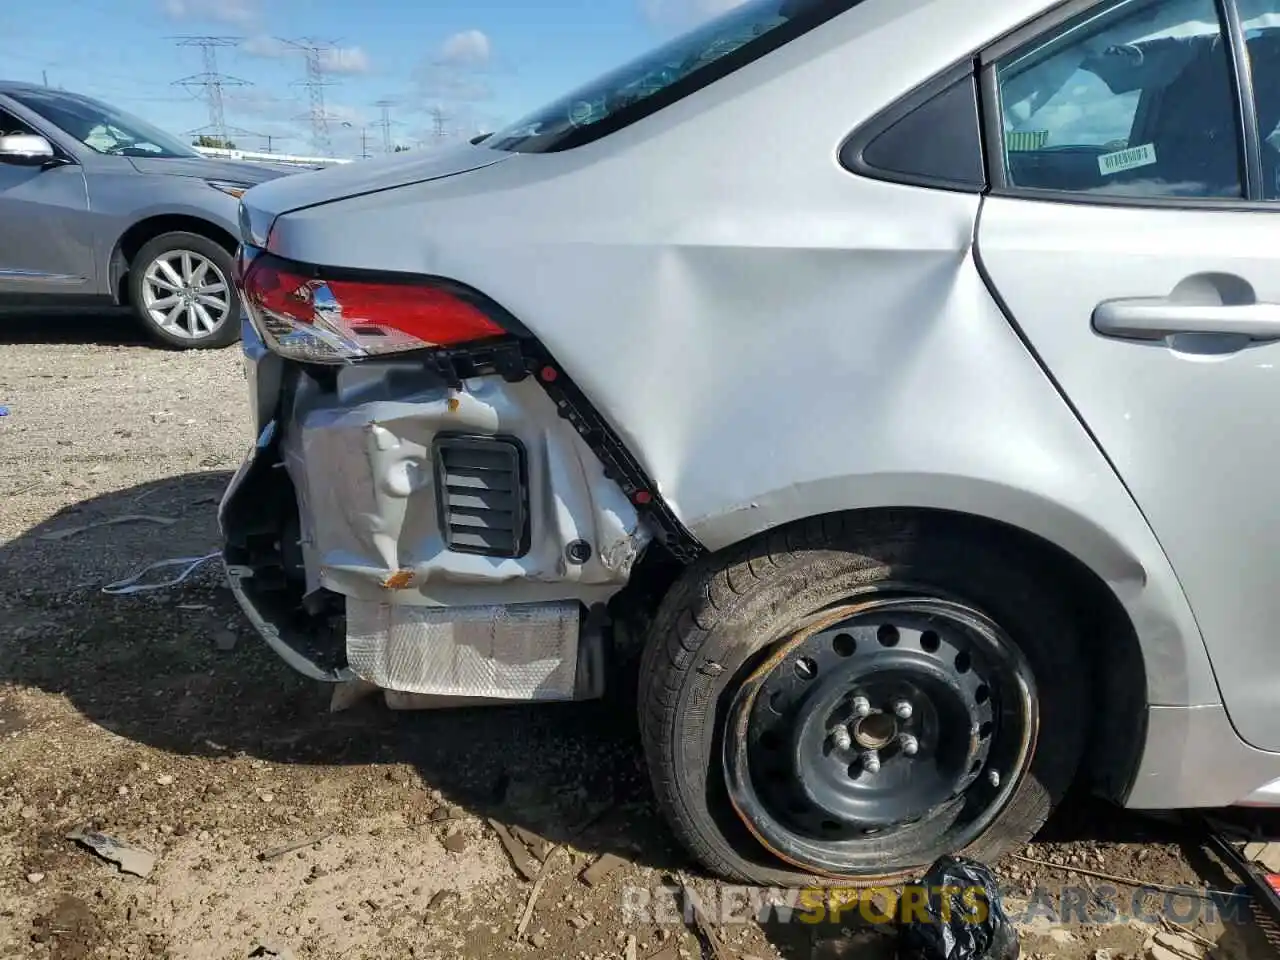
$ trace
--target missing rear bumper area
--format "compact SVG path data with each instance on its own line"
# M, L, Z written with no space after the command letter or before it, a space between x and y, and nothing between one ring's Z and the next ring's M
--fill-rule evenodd
M559 416L555 404L533 383L480 377L461 386L406 389L406 369L389 364L334 372L322 381L298 369L281 410L227 490L220 513L229 581L245 613L271 647L304 675L331 683L361 679L384 689L419 696L511 700L586 700L602 695L608 630L605 604L628 582L634 563L653 538L645 523L578 434Z

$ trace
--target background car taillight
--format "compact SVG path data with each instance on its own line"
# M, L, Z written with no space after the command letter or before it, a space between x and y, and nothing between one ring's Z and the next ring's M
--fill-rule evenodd
M307 362L338 363L364 357L463 344L504 336L507 332L480 308L446 287L418 282L382 282L314 277L270 254L259 253L255 256L242 256L240 281L248 314L270 347L282 356Z

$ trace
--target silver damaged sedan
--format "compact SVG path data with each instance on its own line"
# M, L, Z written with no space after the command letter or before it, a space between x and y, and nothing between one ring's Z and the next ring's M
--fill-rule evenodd
M1280 0L752 0L509 127L450 152L379 160L271 181L243 196L239 277L248 314L243 341L259 439L221 504L227 572L247 616L285 661L315 679L380 688L395 707L627 697L617 678L638 669L642 738L658 801L684 845L715 874L766 885L904 878L949 851L989 859L1029 838L1072 783L1136 809L1280 804L1280 511L1271 506L1280 459Z

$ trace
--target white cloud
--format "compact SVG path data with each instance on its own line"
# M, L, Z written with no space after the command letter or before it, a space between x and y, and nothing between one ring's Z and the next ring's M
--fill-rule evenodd
M322 47L319 51L319 65L323 72L333 74L360 74L370 71L369 57L361 46L347 47ZM248 38L240 47L243 52L251 56L273 59L284 59L291 56L303 56L302 48L283 40L268 35L258 34Z
M160 0L160 7L166 15L175 20L205 20L236 25L242 27L250 25L258 19L258 12L256 0Z
M433 57L423 60L414 70L412 76L417 89L418 98L423 106L429 105L474 103L491 99L494 93L488 77L494 70L494 50L490 39L483 31L472 29L457 33L446 39Z
M661 27L687 27L719 15L741 4L745 0L639 0L642 13L652 23Z
M488 63L492 57L492 45L489 37L483 31L472 29L454 34L445 41L440 50L440 61L447 64L461 66L480 66Z
M325 72L335 74L359 74L368 72L370 68L369 58L364 50L358 46L352 47L335 47L322 50L320 56L320 67Z

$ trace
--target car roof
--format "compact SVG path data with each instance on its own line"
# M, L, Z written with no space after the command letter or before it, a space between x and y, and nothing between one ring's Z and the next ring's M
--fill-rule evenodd
M33 83L17 81L0 80L0 92L8 92L13 91L18 92L37 89L49 89Z
M81 100L87 99L85 95L59 88L48 87L41 84L27 82L0 80L0 95L9 94L37 93L45 97Z

